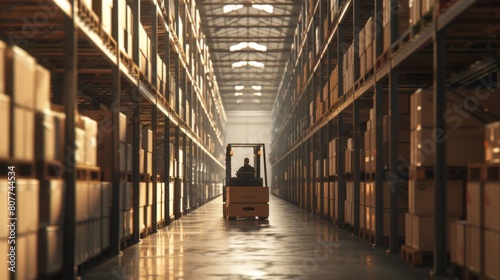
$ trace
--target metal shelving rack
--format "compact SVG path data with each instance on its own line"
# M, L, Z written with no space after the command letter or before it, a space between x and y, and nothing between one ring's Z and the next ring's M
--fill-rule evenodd
M443 116L445 111L445 90L451 75L478 68L472 65L477 61L482 61L484 56L499 57L492 49L499 46L498 32L491 29L479 27L500 25L497 4L491 0L473 0L435 1L432 13L398 37L397 14L392 12L390 22L390 46L383 46L382 14L382 0L303 1L302 12L295 35L295 41L273 110L274 126L271 161L279 196L305 209L317 209L308 205L309 198L315 193L308 193L308 188L312 187L315 160L324 161L325 156L323 141L337 138L337 176L325 176L319 180L338 184L339 201L345 200L345 187L343 150L346 138L352 135L355 153L359 153L360 145L359 140L370 109L374 107L376 118L375 129L382 132L382 117L385 112L389 115L389 150L388 169L384 171L382 156L377 156L375 179L376 220L375 245L383 245L382 185L385 171L400 177L397 146L390 143L398 143L398 99L405 99L418 88L434 87L435 109L436 116ZM446 271L445 227L446 223L446 188L436 188L435 236L436 246L434 252L434 274L443 275ZM359 70L357 31L364 26L369 16L375 20L375 65L372 73L361 76ZM324 85L329 83L328 78L336 65L338 72L338 99L334 104L328 103L326 109L320 117L311 121L308 111L310 104ZM352 88L343 86L342 57L347 47L353 43L355 48L354 71L354 84ZM397 195L392 191L390 205L390 232L389 251L395 253L399 251L398 236ZM361 178L359 155L355 154L353 170L355 218L359 214L356 210L359 206L359 185ZM446 143L438 143L435 147L436 151L435 174L445 174L446 166L445 157ZM308 56L308 52L316 46L314 39L315 27L319 28L321 34L328 25L327 35L319 42L317 55ZM376 146L377 154L384 150L382 133L376 133ZM338 203L338 215L337 226L343 226L344 204ZM446 177L442 175L434 178L436 186L446 186ZM436 118L435 128L446 128L445 118ZM390 10L397 10L398 1L390 1ZM354 234L359 230L359 220L354 218ZM330 13L330 5L334 1L336 13ZM316 112L316 102L310 110ZM324 19L331 24L323 25ZM472 28L478 32L467 32ZM307 72L307 62L311 65Z
M121 50L119 36L119 9L123 1L113 0L112 34L104 34L99 20L86 5L84 0L57 0L44 2L34 1L26 2L8 1L0 3L0 10L6 12L0 21L0 35L4 41L21 46L52 72L53 102L64 106L66 115L66 147L74 147L66 150L66 158L74 158L75 134L75 109L89 107L93 109L110 108L113 113L113 130L119 131L119 112L125 113L133 125L133 193L139 193L139 136L141 124L153 130L153 190L155 194L158 180L162 179L168 187L170 181L174 180L175 213L168 213L169 191L164 194L166 217L173 215L178 218L219 195L216 189L224 172L223 157L224 151L222 135L226 119L216 80L211 73L209 52L202 42L204 37L196 18L195 1L173 0L169 1L127 0L133 15L133 52L131 56ZM113 146L112 156L114 165L112 172L113 192L111 224L111 244L109 254L116 255L123 247L119 239L118 200L120 196L118 144ZM65 175L66 191L66 219L64 229L64 244L75 244L75 167L68 163ZM145 27L151 42L153 78L149 80L140 72L139 35L140 23ZM75 263L75 246L64 246L64 266L61 276L66 279L75 278L81 268ZM186 172L184 178L174 178L174 174L170 174L169 143L174 143L176 171L181 161ZM156 71L158 62L156 52L166 65L168 74L165 89L157 84ZM164 166L164 178L160 178L157 161L160 156L167 159ZM139 197L134 195L134 220L139 220ZM139 241L139 226L136 222L132 239L134 243ZM183 208L179 206L181 182L184 188ZM155 148L163 144L164 155L159 155ZM28 18L31 33L26 32L27 24L20 18ZM153 220L158 221L156 207L153 207ZM152 232L156 232L161 225L154 222ZM114 143L118 143L118 132L113 135ZM175 104L171 104L170 96L175 96ZM190 111L185 110L187 102L191 105ZM185 152L180 160L179 148ZM184 30L180 30L179 21L183 22ZM175 14L172 22L169 18L169 13ZM190 125L195 118L196 128ZM185 98L179 97L181 89ZM153 196L154 206L158 197ZM209 193L208 199L201 193ZM201 165L205 168L194 168Z

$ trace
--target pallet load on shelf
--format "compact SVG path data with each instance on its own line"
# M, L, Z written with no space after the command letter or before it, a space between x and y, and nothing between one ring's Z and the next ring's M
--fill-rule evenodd
M119 37L117 40L121 50L128 54L129 58L132 58L133 54L133 16L132 11L126 0L119 0L119 8L120 6L119 15Z
M376 157L381 155L384 167L387 170L389 143L389 132L387 115L384 115L382 121L382 136L383 148L380 152L376 150L376 129L375 125L376 121L375 114L375 110L372 108L369 113L369 119L366 124L367 130L364 134L362 141L364 141L364 151L361 153L364 158L365 184L360 186L360 225L364 223L364 228L360 226L368 235L364 237L374 236L376 230L375 207L376 207L375 198L376 187L375 185ZM382 187L383 197L383 235L386 241L390 234L390 208L391 194L397 191L397 202L398 228L399 238L404 237L405 223L405 214L408 209L408 195L405 189L406 184L402 183L396 186L391 185L390 178L384 178ZM402 129L398 135L397 151L399 157L408 158L408 144L404 136L405 131ZM400 108L408 108L408 106L401 105ZM405 109L401 111L402 115L405 113Z
M409 9L409 1L398 1L397 3L398 7L391 7L391 0L383 0L383 13L382 17L383 29L383 34L384 40L383 49L386 50L390 48L392 44L391 39L391 20L397 15L397 24L396 39L401 37L403 33L407 31L409 27L409 20L410 16ZM431 2L429 1L423 1L426 2Z
M97 157L97 165L101 168L102 174L101 179L104 181L112 181L111 172L113 167L112 162L112 149L113 145L112 140L113 127L112 116L112 111L108 110L84 110L82 114L94 120L98 123L98 137L96 141L98 150ZM119 112L119 126L118 131L119 137L119 150L120 172L125 173L127 172L127 142L126 138L127 130L127 120L125 115Z
M343 57L343 82L344 92L347 92L354 87L354 56L355 55L354 50L354 44L351 44L351 45L344 54Z
M332 0L328 2L330 3L330 5L329 12L330 10L330 15L331 23L335 22L337 17L337 4L338 0Z
M139 39L139 67L140 71L145 77L147 81L152 81L152 68L151 59L153 54L151 52L151 41L143 25L139 23L139 33L138 31Z
M432 20L434 3L433 1L419 0L409 0L409 15L408 22L410 26L416 26L422 24L422 22L429 22ZM443 2L445 1L440 1Z
M113 0L93 0L92 3L92 7L88 7L88 8L92 8L96 14L99 18L101 25L102 30L104 30L110 37L112 34L112 22L113 4Z
M336 102L337 102L339 94L338 91L338 69L336 65L334 69L330 74L330 81L329 79L330 91L329 104L328 108L333 107Z
M369 17L364 27L364 47L360 44L360 49L362 46L365 51L365 75L370 73L374 66L374 58L376 57L375 52L375 45L374 41L376 36L375 27L372 17Z
M338 191L337 184L336 180L330 180L329 185L329 206L328 215L329 219L338 219L337 208L337 203ZM337 139L335 138L329 142L328 151L329 170L328 174L330 179L333 179L337 174L336 161L336 157Z
M447 90L447 129L446 134L438 137L434 134L434 94L432 90L419 90L411 96L411 143L409 192L410 208L407 217L407 233L406 248L420 252L432 252L434 247L434 178L433 174L435 159L434 144L438 141L446 141L447 153L446 163L448 167L447 176L447 232L448 238L450 233L450 223L460 217L464 213L463 196L464 189L463 178L454 174L463 174L468 163L481 161L484 155L483 144L483 135L481 118L475 115L479 112L461 110L457 111L461 104L453 102L453 98L463 103L463 96L474 96L474 90ZM493 97L486 100L479 100L476 109L481 107L489 111L489 107L500 103ZM446 248L450 249L449 241Z
M495 122L485 126L485 161L480 163L469 164L468 169L466 215L466 221L455 221L451 226L451 262L460 269L470 275L479 276L486 276L487 279L500 279L500 206L500 167L498 158L492 156L493 151L498 151L500 148L500 122Z

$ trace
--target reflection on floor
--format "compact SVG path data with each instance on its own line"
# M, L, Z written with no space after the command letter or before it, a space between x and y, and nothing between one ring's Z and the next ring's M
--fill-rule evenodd
M222 218L222 201L220 197L163 229L158 233L145 238L142 242L123 251L123 255L111 259L83 275L83 279L114 279L118 280L133 279L326 279L428 279L430 268L414 269L402 261L399 255L386 255L384 249L373 248L367 241L352 236L344 230L338 230L332 224L271 195L270 206L270 216L268 221L244 220L227 221Z

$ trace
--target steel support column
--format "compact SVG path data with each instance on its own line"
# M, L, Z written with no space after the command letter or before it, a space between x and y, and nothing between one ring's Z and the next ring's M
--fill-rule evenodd
M344 146L345 144L344 135L343 112L338 112L337 119L337 145L336 149L337 173L337 181L338 195L337 199L338 221L338 225L343 225L344 221L344 216L345 210L344 208L345 192L346 185L345 184L344 174L345 170L344 165L345 164L344 159ZM343 75L343 61L342 59L344 54L343 49L343 35L342 24L339 22L337 32L337 56L338 88L338 92L339 98L344 94ZM339 7L336 8L339 10Z
M170 218L169 218L172 213L169 213L170 205L170 176L173 174L170 174L171 163L170 160L170 153L173 151L170 151L170 126L169 128L170 123L170 119L167 115L164 118L165 125L164 132L164 154L163 156L165 161L164 166L164 179L163 179L165 186L164 191L165 189L164 197L163 195L164 201L164 215L167 225L171 224L170 223Z
M398 208L398 193L400 190L400 186L398 170L398 129L399 123L398 94L398 76L397 69L391 69L389 76L389 113L388 117L389 143L389 174L388 178L384 178L387 180L387 186L383 186L389 188L390 194L390 236L389 251L392 253L399 253L399 239Z
M140 93L136 90L134 91L133 110L133 140L132 144L133 148L133 172L132 176L133 184L132 186L133 190L133 194L139 194L140 190L139 186L140 178L140 172L139 168L140 164L139 150L141 149L140 136L142 132L140 122ZM133 198L133 241L134 243L139 242L140 238L139 211L139 195L134 195ZM140 1L132 1L130 6L133 17L133 26L134 34L138 34L140 18ZM134 36L132 40L133 47L132 48L132 58L136 65L139 65L139 36Z
M65 64L63 92L62 101L63 101L66 115L65 124L65 161L64 163L66 172L64 174L66 194L65 201L65 219L63 237L64 241L63 262L63 278L68 279L76 279L77 275L77 266L75 258L76 238L76 223L75 219L76 211L75 207L76 201L76 177L75 172L76 162L69 159L75 159L76 142L75 125L75 114L78 76L77 72L78 70L77 60L78 52L77 48L78 42L77 32L74 20L76 15L75 10L75 3L73 3L72 18L67 18L65 26L64 47Z
M446 135L446 122L444 113L446 110L446 40L445 29L439 31L435 30L434 45L434 104L435 142L435 165L434 169L435 199L435 217L434 268L434 274L440 276L446 275L447 265L446 234L446 214L446 188L447 184L446 171L446 142L443 138L443 135Z
M120 160L125 160L120 158L119 154L120 144L119 146L120 140L119 136L120 130L121 87L120 58L117 55L115 65L112 66L112 95L113 105L111 109L112 113L112 142L113 144L111 149L112 163L112 196L110 236L110 252L112 255L116 255L120 253L120 208L120 194L121 190L120 181ZM112 22L118 22L119 16L119 9L120 1L114 0L113 17ZM119 29L117 25L113 25L113 37L118 39L119 33ZM117 49L120 49L119 40L117 42Z
M375 231L375 244L378 246L383 245L383 223L384 225L383 216L383 186L384 188L383 180L384 170L382 153L383 149L383 126L382 122L383 110L383 89L380 82L375 85L374 105L375 113L375 149L376 153L375 160Z
M353 103L353 171L352 169L353 179L354 217L353 219L354 225L354 234L358 236L360 224L359 218L360 206L360 163L360 153L361 147L360 140L361 136L360 125L360 107L359 100L355 100ZM359 55L360 51L359 40L359 31L361 30L360 17L360 0L353 0L353 22L354 54L354 62L353 67L354 73L354 83L360 78L360 60Z
M353 187L354 209L354 216L353 220L354 224L354 234L357 235L359 234L360 222L360 182L361 173L360 168L361 163L360 159L361 155L360 151L361 149L360 137L361 139L360 122L360 101L356 99L353 103L353 171L352 169L353 177Z
M158 197L157 199L158 177L158 147L157 143L158 135L158 108L156 103L152 107L152 116L153 146L153 151L152 156L153 160L152 164L153 170L152 169L153 174L152 187L148 189L153 192L152 211L152 233L157 233L157 224L158 220L157 205ZM158 45L158 14L156 9L156 5L150 4L151 12L152 28L151 49L153 54L151 58L152 64L152 83L153 87L158 88L158 84L157 83L158 79L157 66L162 61L157 61Z

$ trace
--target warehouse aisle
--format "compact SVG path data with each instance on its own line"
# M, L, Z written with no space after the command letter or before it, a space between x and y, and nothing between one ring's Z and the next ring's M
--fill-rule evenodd
M226 221L222 218L221 201L220 197L163 229L159 233L145 238L141 244L126 249L121 257L116 257L104 263L85 274L83 279L237 279L400 279L427 279L430 268L415 269L402 262L399 255L385 255L384 250L372 248L368 242L356 237L352 237L345 231L336 229L325 221L271 195L269 221L249 220Z

